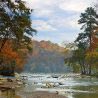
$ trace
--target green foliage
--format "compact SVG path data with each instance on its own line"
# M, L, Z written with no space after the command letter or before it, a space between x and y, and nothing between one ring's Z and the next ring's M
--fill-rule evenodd
M76 49L72 51L72 55L73 54L71 57L67 58L67 60L72 66L75 72L78 70L80 70L82 74L89 74L89 75L93 72L91 72L95 66L98 67L96 66L98 63L98 52L94 50L97 50L92 48L93 44L92 46L94 39L94 34L93 34L96 28L98 28L98 23L97 19L98 21L97 17L98 19L97 15L98 16L95 10L93 9L95 8L89 7L88 7L83 14L82 12L80 18L78 22L80 24L82 24L81 31L82 29L82 33L79 33L78 37L76 38L75 43L77 47ZM66 62L66 59L65 60Z
M83 14L82 12L80 18L78 21L79 24L82 24L81 30L83 30L83 33L80 33L75 41L76 42L79 44L81 44L79 46L83 45L81 46L83 47L84 45L84 49L85 48L91 47L91 43L92 37L91 39L93 31L97 25L97 19L96 21L97 16L96 11L95 12L94 8L90 7L88 7Z
M0 56L0 66L4 66L7 65L7 67L4 67L5 69L11 66L7 63L6 65L5 62L6 62L4 57L6 56L7 61L8 60L8 56L9 58L10 57L10 60L9 60L10 64L12 64L11 57L13 60L13 56L17 55L17 58L15 58L15 63L19 63L21 68L21 64L23 64L22 59L21 61L21 57L23 60L26 56L28 50L30 50L31 52L32 47L30 46L31 42L31 38L32 38L34 33L36 33L36 30L32 28L31 24L32 24L31 18L30 17L32 10L28 8L25 6L25 2L24 2L20 0L16 1L12 0L3 0L5 1L0 1L0 54L3 54L1 55ZM9 46L5 44L8 42L11 42L8 44L11 44L11 47L8 47ZM10 56L9 53L11 53ZM8 49L7 51L5 50ZM4 46L8 46L6 47ZM4 59L1 59L2 58Z
M11 39L15 40L18 44L19 46L22 41L22 43L25 42L30 42L31 38L32 35L33 37L33 32L36 32L36 30L31 27L31 20L30 18L31 10L25 6L24 2L20 0L19 2L15 2L15 3L10 0L7 0L7 1L0 3L0 39L4 39L1 41L3 42L7 40ZM1 50L4 45L3 43L0 48L1 48Z

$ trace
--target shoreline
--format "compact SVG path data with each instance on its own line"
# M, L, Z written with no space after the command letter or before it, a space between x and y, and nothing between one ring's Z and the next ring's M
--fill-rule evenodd
M23 92L17 95L21 96L21 98L25 98L23 97L30 98L68 98L62 95L57 94L59 93L54 93L50 92L52 93L45 91L35 91L30 93L25 93Z
M22 87L23 83L21 79L13 78L15 79L5 78L0 78L0 91L4 91L12 89L14 89Z

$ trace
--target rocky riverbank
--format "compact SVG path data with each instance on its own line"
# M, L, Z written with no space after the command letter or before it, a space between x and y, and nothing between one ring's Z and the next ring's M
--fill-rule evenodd
M59 93L51 93L43 91L35 91L37 92L27 93L23 93L21 94L21 98L67 98L65 96L59 95L57 94Z
M15 77L5 77L1 76L0 79L0 90L3 91L11 89L15 89L21 87L23 85L23 81L19 78Z

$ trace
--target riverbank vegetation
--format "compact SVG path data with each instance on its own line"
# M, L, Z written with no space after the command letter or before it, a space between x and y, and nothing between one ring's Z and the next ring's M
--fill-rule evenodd
M81 74L90 75L94 74L98 75L98 15L97 10L94 10L96 9L92 7L88 7L85 11L86 12L81 13L80 18L77 23L81 25L81 32L78 36L74 42L75 43L69 43L70 48L68 48L69 51L67 52L71 52L72 55L67 58L65 58L65 62L66 64L71 66L73 68L73 72L81 72Z
M32 10L26 7L24 2L20 0L14 0L16 1L8 0L3 0L1 1L0 2L0 74L5 75L14 75L14 72L15 70L18 71L22 70L25 59L27 54L32 48L31 43L31 39L34 33L31 32L36 32L36 30L31 27L31 22L30 15L32 11Z

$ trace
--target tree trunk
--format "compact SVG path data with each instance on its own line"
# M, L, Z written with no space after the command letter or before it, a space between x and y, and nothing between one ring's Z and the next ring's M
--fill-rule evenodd
M91 75L91 65L89 65L88 75Z
M86 73L85 67L85 63L82 61L80 62L81 70L81 74L85 75Z

